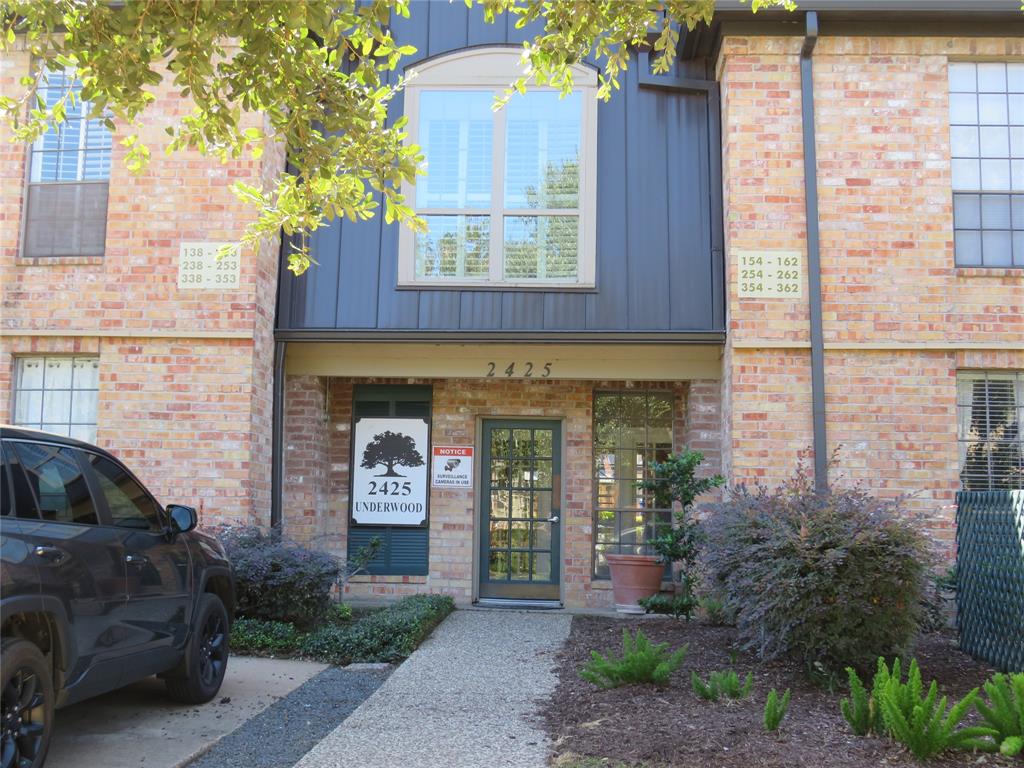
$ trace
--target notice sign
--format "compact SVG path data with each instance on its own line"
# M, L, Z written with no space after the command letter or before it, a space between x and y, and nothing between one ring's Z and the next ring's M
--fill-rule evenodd
M800 298L802 294L802 254L798 251L780 251L768 250L764 251L737 251L738 283L738 295L742 298Z
M352 459L353 473L352 502L352 521L359 524L419 526L426 521L428 495L426 457L428 453L428 423L425 419L405 418L361 418L356 421Z
M433 446L432 451L432 485L436 488L471 488L473 484L473 447L447 446Z
M237 244L200 242L180 242L179 258L178 290L213 290L238 289L240 280L240 254ZM222 257L218 258L221 246L230 246L230 250Z

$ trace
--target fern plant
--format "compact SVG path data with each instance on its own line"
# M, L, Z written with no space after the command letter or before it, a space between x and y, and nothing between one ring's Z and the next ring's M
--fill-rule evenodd
M628 630L623 630L623 655L617 658L611 653L606 657L595 651L591 651L591 659L580 671L581 677L603 689L608 689L627 684L649 683L659 686L665 685L674 671L680 667L688 649L688 644L673 652L668 651L669 643L652 644L641 630L637 630L635 637L630 637Z
M763 724L766 731L771 732L776 731L787 713L791 694L791 690L787 689L780 699L777 692L774 688L769 693L766 700L763 716Z
M1024 672L1010 675L996 674L982 685L989 701L978 700L975 706L990 728L996 731L994 738L999 745L1001 754L1014 757L1024 751Z
M752 673L748 673L742 685L738 674L733 670L719 671L710 673L707 683L703 681L694 671L691 675L691 685L696 695L705 700L717 702L722 695L732 699L738 699L745 698L750 695L753 683Z
M933 680L925 696L920 670L914 659L908 671L907 680L902 682L898 661L894 662L892 672L885 668L883 661L876 679L882 678L875 693L878 710L886 731L891 737L907 746L916 758L926 759L949 748L991 750L992 742L987 738L997 733L996 729L985 727L957 727L977 698L978 688L974 689L952 707L947 709L947 697L938 698L937 683Z
M850 698L841 700L840 707L844 718L849 724L855 735L863 737L875 729L876 715L876 707L874 698L868 694L857 672L851 667L846 667L850 691ZM883 660L879 658L879 663L884 664Z

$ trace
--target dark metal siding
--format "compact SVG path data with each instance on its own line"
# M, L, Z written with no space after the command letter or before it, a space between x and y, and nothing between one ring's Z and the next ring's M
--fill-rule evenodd
M281 330L425 331L654 332L719 331L725 327L720 238L720 191L713 188L717 180L717 98L713 95L642 87L635 60L618 93L598 106L597 287L594 291L397 290L398 226L384 224L381 215L367 222L338 221L315 234L311 245L317 265L299 279L282 269L279 326ZM480 10L444 0L412 4L410 19L395 18L393 28L396 38L419 49L407 64L474 45L519 44L537 29L516 30L508 17L495 25L484 24ZM688 62L689 77L704 77L704 61ZM393 113L401 114L401 96Z

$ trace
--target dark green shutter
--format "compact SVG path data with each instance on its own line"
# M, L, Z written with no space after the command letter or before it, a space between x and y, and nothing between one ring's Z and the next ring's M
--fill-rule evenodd
M429 497L428 493L428 516L422 527L361 525L353 523L349 512L348 557L352 558L376 536L382 540L382 549L366 570L373 575L427 575L429 554ZM352 436L354 440L354 420L360 418L424 418L431 421L432 388L428 386L410 385L357 385L353 394L353 423Z

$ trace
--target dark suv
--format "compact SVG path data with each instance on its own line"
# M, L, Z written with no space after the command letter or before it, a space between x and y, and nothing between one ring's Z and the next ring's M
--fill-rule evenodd
M216 696L227 666L230 625L234 608L234 584L230 565L217 539L196 530L196 509L176 504L163 509L131 472L108 452L76 440L17 428L0 427L0 657L0 768L42 766L51 736L54 710L156 674L165 679L169 696L184 703L203 703Z

